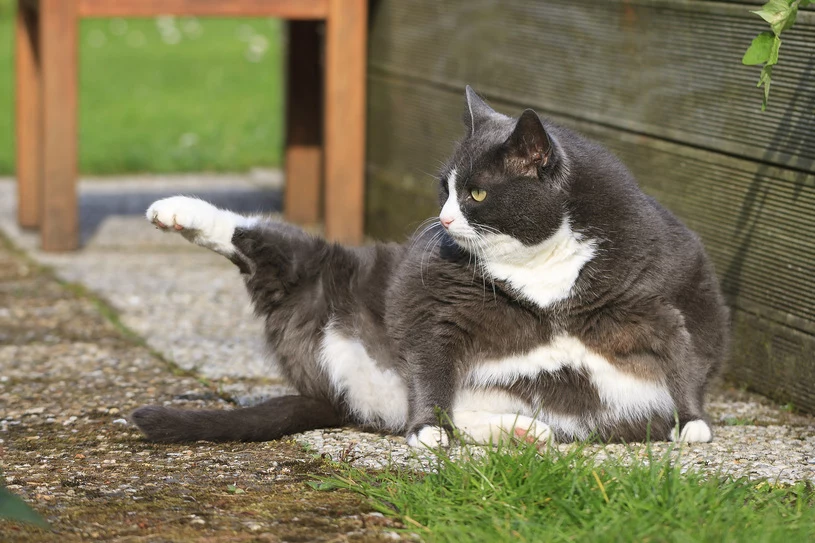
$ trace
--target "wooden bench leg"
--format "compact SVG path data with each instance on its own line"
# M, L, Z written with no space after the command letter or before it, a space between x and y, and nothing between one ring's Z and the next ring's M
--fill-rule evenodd
M18 223L25 228L37 228L40 224L41 196L42 189L40 172L41 164L40 147L41 112L40 95L41 79L38 36L38 12L23 2L18 2L15 27L16 115L16 171L18 194Z
M365 144L365 92L366 84L367 0L329 0L329 12L326 24L325 55L326 60L325 73L325 236L334 241L359 245L363 239L364 216Z
M78 205L76 190L78 152L77 107L78 82L77 71L78 57L77 53L78 25L76 0L40 0L40 46L42 77L42 105L43 123L42 172L43 186L41 220L41 231L42 249L49 251L61 251L77 249L79 240Z
M322 175L322 72L321 74L319 23L315 21L290 21L289 26L289 42L287 80L287 102L285 174L285 193L284 210L286 220L297 224L312 225L319 222L321 213L320 194Z

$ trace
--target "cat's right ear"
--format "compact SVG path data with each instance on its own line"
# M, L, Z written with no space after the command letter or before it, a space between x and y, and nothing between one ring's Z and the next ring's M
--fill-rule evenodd
M481 99L468 84L465 93L466 95L467 109L464 115L464 121L467 128L467 135L472 136L486 120L495 115L498 115L485 101Z
M551 140L537 113L531 109L526 109L519 118L513 131L505 143L506 156L513 168L523 175L538 176L540 168L549 164L552 154L553 148Z

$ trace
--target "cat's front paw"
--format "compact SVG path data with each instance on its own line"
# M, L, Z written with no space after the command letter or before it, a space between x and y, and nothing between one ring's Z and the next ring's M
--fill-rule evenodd
M212 223L217 216L219 210L211 204L198 199L181 196L176 196L155 201L148 209L146 213L147 219L158 228L165 231L176 231L186 233L201 230L204 225Z
M436 449L440 447L449 447L449 439L447 431L443 428L438 426L430 426L428 425L408 434L407 439L408 445L414 448Z
M712 441L712 432L709 426L704 420L696 419L686 423L680 432L676 427L671 434L671 440L676 442L685 443L707 443Z

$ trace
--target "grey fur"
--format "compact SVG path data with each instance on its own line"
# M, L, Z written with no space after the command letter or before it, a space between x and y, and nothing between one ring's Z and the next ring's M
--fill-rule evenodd
M550 238L568 213L573 230L599 242L595 256L583 267L569 297L545 309L523 299L508 285L488 277L468 250L456 244L437 222L406 243L349 248L321 241L288 224L264 223L252 229L237 229L232 240L239 253L232 259L239 265L258 316L264 320L268 343L288 381L311 402L314 416L298 425L283 426L274 422L284 415L273 405L263 412L273 430L255 434L236 416L220 419L211 412L200 412L208 427L221 426L220 431L196 432L196 413L142 407L132 417L149 438L165 440L275 438L291 430L351 423L391 432L411 432L439 423L439 412L450 412L456 393L468 386L465 377L476 361L525 353L550 341L555 334L568 333L611 362L617 369L641 379L666 381L677 409L680 426L704 417L704 390L727 354L729 318L714 271L697 236L639 188L629 171L606 149L527 110L518 120L495 112L468 87L465 120L467 133L440 174L440 199L447 199L447 178L454 167L462 212L472 224L489 226L530 246ZM342 395L335 394L318 359L322 334L329 321L348 336L359 338L378 365L395 369L408 386L409 410L405 427L387 427L383 422L355 420ZM664 414L607 423L599 416L604 405L585 373L569 368L519 380L503 389L546 410L578 418L605 440L667 439L674 420ZM491 196L477 205L465 197L471 187L485 188ZM555 431L557 439L568 440L573 436Z

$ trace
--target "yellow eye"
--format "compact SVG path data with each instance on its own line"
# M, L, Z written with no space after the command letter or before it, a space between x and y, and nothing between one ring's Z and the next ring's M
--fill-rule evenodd
M474 188L470 190L472 198L476 201L479 202L483 201L486 197L487 193L485 190L481 189Z

